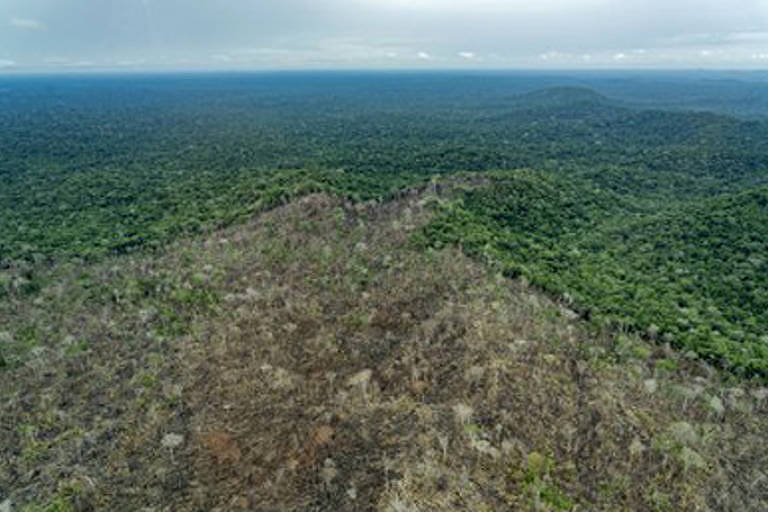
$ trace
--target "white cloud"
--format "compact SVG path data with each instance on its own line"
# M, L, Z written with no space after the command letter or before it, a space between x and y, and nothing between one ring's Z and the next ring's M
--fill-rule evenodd
M538 59L545 67L560 66L574 66L578 67L593 66L604 66L618 63L629 59L633 56L648 55L647 50L642 53L634 50L630 53L612 53L608 52L586 53L578 53L555 51L549 51L538 55Z
M456 54L460 57L464 59L471 60L475 59L477 56L474 52L464 51L463 51Z
M578 63L587 63L592 62L594 56L588 53L582 54L577 54L569 52L553 51L549 51L538 55L538 60L555 65Z
M18 29L25 30L43 30L46 28L44 24L38 20L26 18L21 18L13 17L10 21L10 25Z
M195 59L194 64L203 67L210 65L218 67L225 66L238 69L287 68L298 68L302 67L317 68L353 67L357 66L386 67L412 65L416 59L433 62L439 60L426 52L419 51L418 47L408 42L389 39L378 40L349 37L335 37L314 39L299 37L292 37L274 41L272 45L228 48L217 53L211 54L201 60Z
M564 60L570 58L570 55L557 51L549 51L539 55L539 59L545 61L560 60Z
M2 69L11 68L16 66L16 62L12 60L6 59L0 59L0 69Z

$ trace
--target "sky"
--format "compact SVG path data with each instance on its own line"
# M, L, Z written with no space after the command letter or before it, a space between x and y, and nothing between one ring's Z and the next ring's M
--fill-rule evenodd
M768 0L206 0L0 0L0 72L77 70L276 69L444 69L457 68L528 69L609 69L636 68L761 69L768 66Z

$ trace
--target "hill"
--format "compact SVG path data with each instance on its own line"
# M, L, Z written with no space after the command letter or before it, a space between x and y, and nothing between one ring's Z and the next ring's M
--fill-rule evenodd
M439 198L432 192L383 203L353 204L325 195L311 195L235 226L174 242L158 255L124 255L89 265L57 265L36 297L14 292L0 307L5 339L33 346L25 363L0 372L3 400L0 433L0 493L21 511L138 510L145 508L184 510L553 510L760 510L766 506L766 390L751 383L725 380L714 367L631 336L595 332L571 313L522 281L507 278L451 248L425 252L409 241L429 222Z

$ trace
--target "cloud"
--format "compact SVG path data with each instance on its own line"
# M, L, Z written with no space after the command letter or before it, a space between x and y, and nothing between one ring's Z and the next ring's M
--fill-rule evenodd
M561 60L567 59L571 57L569 54L562 53L557 51L549 51L539 55L539 59L544 61Z
M538 55L538 59L541 61L552 64L575 63L581 62L582 63L587 63L593 61L593 55L588 53L581 54L577 54L569 52L553 51L549 51Z
M46 26L41 22L34 19L13 17L10 21L10 25L18 29L25 30L45 30Z
M408 42L391 39L382 39L346 37L315 38L309 37L296 36L279 39L268 45L249 47L222 48L219 52L195 59L190 64L201 67L212 66L216 68L224 67L238 69L307 68L327 68L364 66L375 67L385 67L413 65L415 60L432 61L439 60L424 52L419 52L417 46ZM149 64L157 64L156 59L146 58Z
M546 66L580 66L603 65L609 62L616 62L628 57L625 53L615 54L606 54L605 52L597 53L579 53L555 51L549 51L538 55L538 60Z
M446 0L224 0L217 2L186 2L182 0L0 0L0 51L22 63L24 68L59 68L67 64L43 61L47 55L70 55L104 65L127 66L140 57L147 63L135 64L154 68L194 67L205 68L271 68L399 67L536 68L581 67L585 68L662 67L756 67L766 62L751 57L768 52L768 0L623 0L619 9L615 0L480 0L469 2ZM195 4L179 16L181 5Z
M15 67L17 65L15 61L6 59L0 59L0 69L4 69L11 68Z

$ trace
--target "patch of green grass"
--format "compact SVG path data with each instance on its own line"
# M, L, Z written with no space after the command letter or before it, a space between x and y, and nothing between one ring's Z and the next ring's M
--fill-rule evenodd
M20 509L21 512L78 512L74 504L77 496L82 493L82 485L77 482L73 483L65 483L60 486L52 500L45 504L27 504Z
M655 361L655 365L657 369L664 370L664 371L673 372L677 370L679 365L677 361L672 359L664 358Z
M33 350L41 345L43 341L40 331L36 325L29 323L23 323L13 333L5 331L0 331L0 368L14 367L21 363L28 355Z
M522 470L514 470L512 478L518 482L519 488L518 495L523 497L527 509L535 511L542 510L553 512L568 512L574 510L577 503L558 487L553 476L555 465L553 457L536 452L530 452L526 458Z
M88 352L89 348L89 344L87 340L83 339L77 341L73 341L65 346L64 351L65 355L69 357L74 357Z

